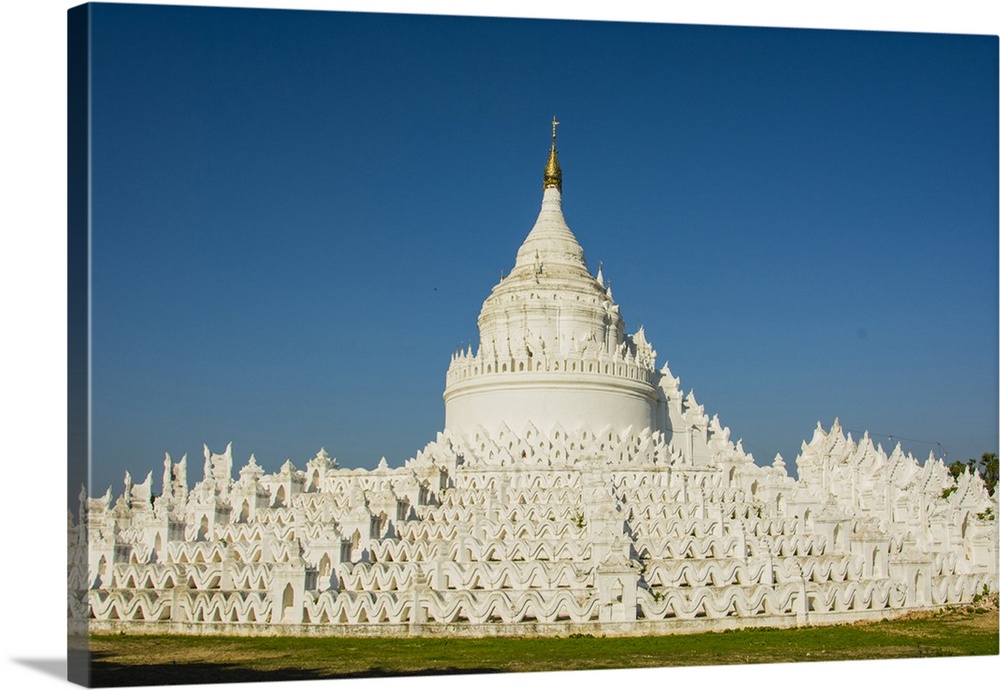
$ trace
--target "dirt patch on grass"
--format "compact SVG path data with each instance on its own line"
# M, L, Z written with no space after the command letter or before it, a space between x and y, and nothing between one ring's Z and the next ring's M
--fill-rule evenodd
M973 604L946 607L938 610L920 611L911 612L893 620L901 623L927 621L944 622L956 625L962 625L978 630L1000 630L1000 613L998 603L998 595L994 593Z

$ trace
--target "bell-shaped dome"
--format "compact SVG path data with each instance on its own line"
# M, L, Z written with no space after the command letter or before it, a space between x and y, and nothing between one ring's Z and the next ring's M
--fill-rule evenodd
M583 250L566 221L562 209L561 173L555 145L555 120L553 120L553 141L545 168L541 209L533 226L517 252L515 264L509 275L501 279L484 303L478 319L481 346L486 352L501 351L513 352L540 351L564 353L584 348L609 352L619 346L624 337L624 325L619 312L603 282L592 276L587 267Z
M495 286L479 311L479 350L454 354L446 377L445 402L446 428L461 435L476 430L521 429L530 423L542 428L638 429L655 428L657 411L655 355L642 337L639 343L625 337L624 322L602 277L595 278L587 268L582 247L567 224L562 211L561 175L554 140L544 172L543 197L539 215L518 251L512 271Z
M481 345L489 351L494 347L518 349L528 342L552 352L566 352L589 343L593 347L609 350L619 344L624 336L624 324L606 289L587 269L583 250L564 218L561 205L561 191L553 185L544 189L541 210L533 227L518 250L514 267L494 288L484 303L478 321Z
M531 276L544 274L548 277L583 278L587 284L596 282L590 275L586 267L583 249L566 223L562 210L560 190L554 187L547 187L544 191L541 209L535 224L517 252L516 262L511 274L524 273Z

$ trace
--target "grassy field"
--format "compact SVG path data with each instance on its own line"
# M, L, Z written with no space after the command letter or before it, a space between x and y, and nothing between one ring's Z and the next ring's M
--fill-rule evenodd
M793 629L752 629L719 633L630 638L595 638L591 637L475 639L435 638L372 639L344 638L261 638L177 636L91 636L94 686L209 683L456 673L484 673L786 662L986 655L998 655L998 616L995 606L955 608L888 621L861 624Z

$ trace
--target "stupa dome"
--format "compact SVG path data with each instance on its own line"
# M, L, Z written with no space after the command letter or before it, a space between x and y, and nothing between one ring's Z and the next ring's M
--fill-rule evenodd
M530 423L543 430L550 427L603 429L609 426L618 430L656 428L661 413L656 386L657 378L652 352L643 339L641 348L626 334L624 321L601 277L594 277L587 268L583 249L565 220L562 209L561 169L558 163L553 127L553 141L544 173L543 196L539 216L517 252L514 268L491 290L478 317L479 351L456 354L449 369L445 394L447 429L457 433L473 433L481 427L491 431L505 427L518 430Z

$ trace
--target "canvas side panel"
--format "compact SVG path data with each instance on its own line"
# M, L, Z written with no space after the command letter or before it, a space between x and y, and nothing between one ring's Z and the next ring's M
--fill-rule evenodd
M74 683L90 687L90 657L88 639L88 604L87 579L89 571L85 513L86 498L89 494L89 444L90 276L89 236L90 232L90 47L91 5L82 5L68 10L67 39L67 101L68 177L67 181L68 359L68 410L67 508L68 522L67 549L67 678Z

